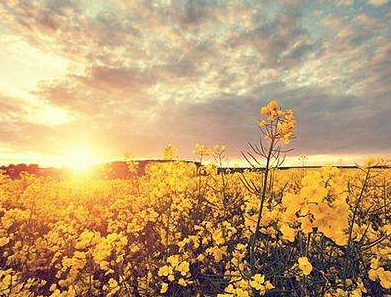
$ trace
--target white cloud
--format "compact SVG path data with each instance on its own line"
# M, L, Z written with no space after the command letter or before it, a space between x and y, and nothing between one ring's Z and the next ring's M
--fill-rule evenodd
M375 6L381 6L391 1L389 0L369 0L369 3Z

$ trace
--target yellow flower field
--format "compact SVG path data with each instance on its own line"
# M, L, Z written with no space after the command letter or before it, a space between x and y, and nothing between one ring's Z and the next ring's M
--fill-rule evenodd
M391 171L376 165L386 165L386 159L371 159L357 169L339 169L327 166L319 170L279 170L294 134L295 122L292 110L282 110L274 100L260 110L261 143L252 145L244 156L254 169L243 172L219 172L215 169L225 163L225 147L197 145L194 152L200 161L213 160L203 167L175 160L176 154L174 147L167 146L164 157L174 161L148 166L145 175L124 179L109 180L88 176L57 180L53 178L25 175L16 181L0 174L0 296L216 296L220 297L281 296L391 296ZM130 169L137 167L137 163L129 162Z

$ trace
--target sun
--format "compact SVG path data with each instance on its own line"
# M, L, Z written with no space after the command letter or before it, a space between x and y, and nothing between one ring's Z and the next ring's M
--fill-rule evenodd
M94 153L94 151L86 147L78 147L70 150L69 154L66 157L66 166L72 169L73 171L78 172L85 172L95 165L99 164L101 160Z

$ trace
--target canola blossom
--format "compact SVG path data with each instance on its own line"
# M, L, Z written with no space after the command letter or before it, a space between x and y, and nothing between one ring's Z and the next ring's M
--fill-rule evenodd
M248 158L254 168L243 172L216 171L225 163L227 147L223 146L208 147L202 144L195 145L194 153L201 162L211 161L202 167L194 163L175 161L179 152L171 144L164 149L164 158L172 161L148 165L145 175L113 180L89 176L57 180L53 178L25 175L15 181L0 173L0 296L39 296L62 297L87 296L184 296L247 297L260 296L391 296L391 171L375 165L388 165L385 159L372 159L359 168L346 170L328 166L318 170L293 169L281 172L278 168L293 138L296 124L292 110L283 110L275 99L260 109L261 146L252 148L259 154ZM129 161L129 165L134 171L138 164Z

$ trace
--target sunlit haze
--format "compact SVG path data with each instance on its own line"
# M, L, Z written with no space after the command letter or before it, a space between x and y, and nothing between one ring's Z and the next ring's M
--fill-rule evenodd
M97 165L101 162L102 162L102 159L97 156L95 156L93 151L92 150L85 147L74 147L76 148L71 148L68 155L64 155L63 158L63 164L61 164L65 166L69 166L74 170L79 172L83 172L86 171L92 167L92 166Z

